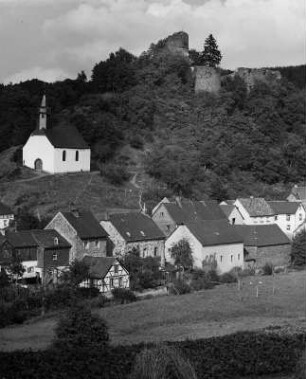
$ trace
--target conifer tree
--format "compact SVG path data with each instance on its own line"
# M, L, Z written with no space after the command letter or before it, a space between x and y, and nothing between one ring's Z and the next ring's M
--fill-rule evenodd
M201 54L201 60L202 64L207 65L205 66L215 67L219 65L222 59L222 55L218 47L216 40L211 33L205 40L204 45L204 49L202 53Z

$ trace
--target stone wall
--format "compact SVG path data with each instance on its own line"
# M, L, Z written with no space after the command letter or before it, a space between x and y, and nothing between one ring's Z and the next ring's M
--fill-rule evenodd
M250 254L245 258L252 258L257 259L255 263L256 267L263 267L267 263L271 263L275 266L284 266L288 264L290 258L291 246L289 243L288 245L282 245L262 247L257 248L253 246L245 246L245 250Z
M206 91L207 92L214 93L218 93L221 88L221 79L220 74L217 69L207 66L195 66L194 68L195 84L195 92L197 93Z
M169 51L174 54L179 54L184 56L187 57L189 56L189 35L185 32L181 31L171 35L165 39L165 48Z

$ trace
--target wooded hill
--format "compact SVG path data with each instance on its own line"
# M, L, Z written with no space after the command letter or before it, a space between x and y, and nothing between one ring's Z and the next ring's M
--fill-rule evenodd
M242 79L235 77L223 78L221 92L217 95L206 93L194 94L194 81L189 61L182 56L159 51L154 44L149 50L136 57L123 49L110 54L109 58L96 64L88 81L83 71L75 80L68 79L50 84L35 80L13 85L0 85L0 152L12 146L23 145L37 124L39 104L43 93L47 94L48 105L51 110L51 125L74 123L92 148L92 168L102 170L102 174L119 183L128 178L131 165L143 167L145 174L151 178L149 187L145 188L143 199L159 199L162 195L180 194L187 197L221 199L252 195L270 198L283 198L292 184L303 181L306 170L305 88L305 66L277 68L282 74L283 80L270 85L258 82L249 93ZM125 152L135 149L143 153L135 155L142 161L133 161L133 157ZM21 156L16 153L14 158L21 163ZM228 70L222 70L224 76Z

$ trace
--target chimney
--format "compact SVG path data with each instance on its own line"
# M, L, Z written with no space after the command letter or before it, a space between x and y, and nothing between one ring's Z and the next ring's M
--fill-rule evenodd
M105 221L109 221L109 213L107 210L105 213L104 219Z

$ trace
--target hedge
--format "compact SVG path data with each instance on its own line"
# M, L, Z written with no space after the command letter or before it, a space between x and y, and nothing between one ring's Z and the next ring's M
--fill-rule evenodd
M187 359L194 365L198 378L228 379L253 375L256 376L281 373L285 374L294 372L296 365L305 346L305 334L280 335L276 332L239 332L231 335L205 339L166 343L169 345L178 348ZM44 378L69 379L73 378L92 379L121 379L128 378L133 366L136 356L145 346L149 347L154 345L137 344L139 345L115 346L91 350L82 348L66 351L52 349L37 352L29 351L0 352L0 377L8 379L36 379Z

